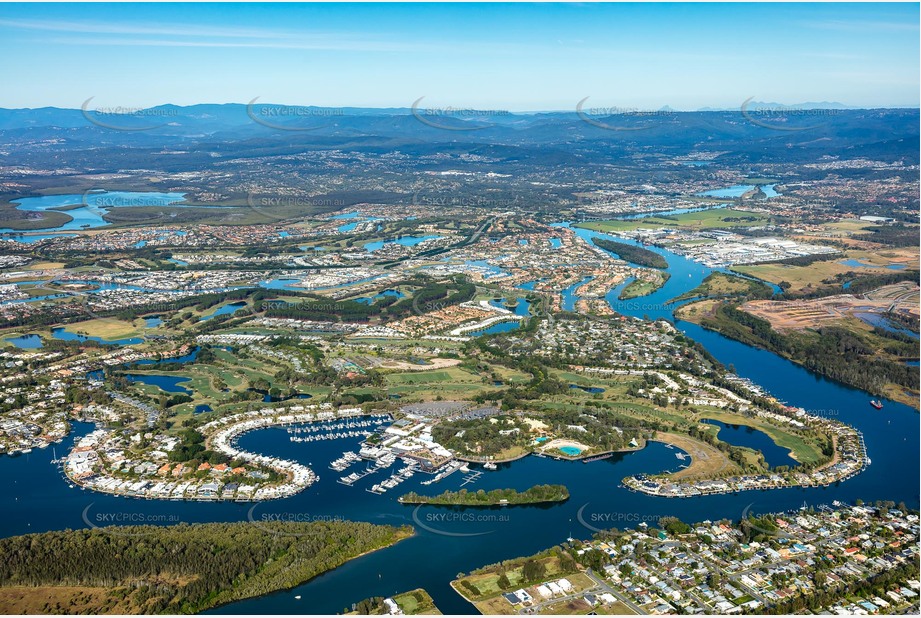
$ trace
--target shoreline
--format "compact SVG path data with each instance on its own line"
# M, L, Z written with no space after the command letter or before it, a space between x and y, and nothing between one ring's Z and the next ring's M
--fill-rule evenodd
M616 454L623 453L630 453L640 451L644 449L646 440L642 439L644 443L636 447L630 447L617 450L610 450L582 455L572 456L568 456L560 454L549 454L539 450L531 450L517 456L500 460L496 459L475 459L468 455L455 455L454 458L459 461L481 465L488 463L496 464L511 463L525 458L529 456L533 456L554 459L554 460L575 462L580 461L587 463L599 459L606 459Z
M714 477L690 481L674 480L671 475L654 477L641 474L625 477L620 485L631 491L667 498L686 498L699 496L736 493L743 491L793 488L826 487L849 480L863 471L871 464L862 433L849 425L840 424L832 434L835 451L829 461L810 472L793 470L782 475L768 470L759 474L737 474L727 477ZM846 458L841 453L847 449L853 449L853 456ZM841 438L849 438L857 444L842 444Z
M405 500L401 496L397 501L401 504L409 506L411 505L422 506L445 507L484 508L527 506L534 506L544 504L560 504L569 500L569 497L562 499L544 499L536 501L520 502L493 502L485 503L481 502L471 503L441 503L416 500Z
M237 603L253 599L257 599L285 592L289 592L318 578L370 554L393 547L403 541L415 537L417 533L414 527L411 527L412 532L405 536L399 536L399 532L400 528L397 528L397 538L387 545L362 552L325 571L318 573L299 583L293 586L242 598L202 607L197 608L195 614L201 614L202 612L216 609Z
M132 480L126 479L114 486L106 486L101 483L111 482L116 477L95 475L86 476L86 480L98 480L91 484L82 479L73 477L67 464L72 451L65 457L62 472L68 482L83 489L123 497L152 500L202 502L230 502L247 503L286 498L296 495L319 481L319 476L310 468L299 463L237 449L232 443L239 436L252 430L310 422L317 422L362 416L362 413L322 411L315 407L306 407L316 412L302 412L305 407L297 406L300 410L292 410L265 408L271 413L262 415L258 410L239 414L214 421L203 426L202 430L213 429L222 425L229 425L207 435L205 444L233 458L244 457L250 463L256 463L273 469L287 477L284 482L268 485L253 485L251 489L242 494L236 489L234 495L225 496L221 483L214 492L201 493L201 486L219 482L221 478L186 480L168 480L164 477ZM174 495L178 490L182 490L180 494Z
M895 397L900 393L879 395L871 393L858 386L850 384L806 366L802 361L758 344L754 344L737 338L728 333L724 332L720 329L709 326L690 318L681 316L676 309L674 316L675 321L685 321L711 332L716 333L732 341L743 344L758 350L762 350L772 354L820 377L845 387L854 389L866 394L870 398L879 398L888 399L893 402L905 405L917 412L921 412L921 401L915 396L909 394L902 385L894 384L895 389L905 392L905 397ZM685 309L695 303L711 299L698 299L682 305L681 309ZM725 299L712 299L719 301Z

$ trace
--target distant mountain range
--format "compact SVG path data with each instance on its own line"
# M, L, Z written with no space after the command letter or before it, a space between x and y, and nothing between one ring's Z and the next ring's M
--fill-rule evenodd
M522 112L510 112L505 110L445 108L429 108L422 104L416 107L376 108L303 106L258 102L250 104L201 104L182 106L168 104L143 109L109 108L88 104L85 110L53 107L31 108L0 108L0 130L35 127L84 127L91 124L138 130L167 125L193 125L205 131L263 120L267 126L293 125L295 120L302 120L305 126L310 126L308 120L331 119L346 117L390 117L415 115L438 125L456 122L483 126L509 124L522 120L540 117L575 117L578 111L557 110ZM751 110L859 110L864 108L848 106L838 102L809 102L787 105L774 102L750 101L745 106ZM738 112L741 107L721 108L706 107L691 111L677 110L667 105L654 111L681 114L716 112ZM609 115L630 115L642 110L626 107L626 113ZM598 108L592 107L592 113L587 109L585 113L593 117L598 115ZM915 107L880 109L918 109ZM287 114L271 110L290 110Z
M747 103L746 107L754 109L791 110L806 110L829 109L842 110L846 109L855 110L864 108L852 106L848 106L838 102L808 102L792 104L784 104L772 102L751 101ZM725 108L702 108L696 111L730 111ZM730 109L741 109L741 106Z
M449 157L467 153L473 157L532 165L576 165L589 160L619 161L638 153L682 155L692 151L725 151L746 162L812 160L821 155L878 158L916 163L918 159L918 109L853 109L832 103L800 103L801 110L812 104L828 112L790 113L758 113L778 104L748 103L746 109L676 112L668 107L651 112L592 107L578 110L520 113L500 111L424 108L424 101L414 108L332 108L267 104L203 104L188 106L164 105L127 114L100 106L90 99L84 109L0 109L0 164L55 168L64 156L70 165L91 169L197 169L212 163L240 157L264 157L327 150L374 153L395 152L408 156Z

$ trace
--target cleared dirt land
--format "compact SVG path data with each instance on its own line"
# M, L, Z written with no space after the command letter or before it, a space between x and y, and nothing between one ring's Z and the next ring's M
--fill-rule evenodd
M411 363L405 361L387 360L380 363L380 368L385 369L394 369L402 371L426 371L451 367L458 365L463 361L459 359L432 358L427 360L428 364L423 365Z
M798 330L808 328L813 329L833 324L847 318L855 317L860 313L883 314L890 311L919 316L919 287L913 283L905 282L879 288L861 297L850 295L838 295L812 300L771 301L765 300L746 302L740 309L768 321L775 330Z

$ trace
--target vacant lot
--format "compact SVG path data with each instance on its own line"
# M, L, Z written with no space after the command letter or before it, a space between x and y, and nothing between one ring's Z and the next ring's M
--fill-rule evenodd
M395 369L403 371L411 371L415 372L424 371L429 371L451 367L458 365L462 362L460 359L453 359L433 358L431 359L426 359L429 364L424 365L411 363L405 361L389 360L383 361L380 366L383 369Z
M742 305L741 309L751 314L768 321L775 330L800 330L808 328L815 329L824 326L836 324L862 313L884 314L891 309L919 315L919 299L918 286L910 283L887 286L866 294L866 298L845 294L810 300L772 301L766 300L750 301Z

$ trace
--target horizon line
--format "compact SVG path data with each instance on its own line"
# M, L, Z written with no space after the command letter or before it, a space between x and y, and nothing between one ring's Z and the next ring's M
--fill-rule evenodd
M414 110L441 110L447 115L451 112L475 111L525 115L563 113L583 114L580 107L557 109L517 109L493 107L459 106L438 107L440 106L416 107L412 105L404 106L319 105L312 104L234 102L203 102L186 104L164 103L147 106L122 106L105 108L112 110L124 110L125 115L139 111L167 107L188 108L201 105L228 106L282 106L288 108L307 108L333 110L404 110L411 114ZM747 106L760 105L776 106L782 110L797 111L802 109L823 110L854 111L883 109L890 110L921 110L921 103L862 106L852 106L837 102L804 103L784 104L766 101L751 101ZM587 108L591 110L607 111L608 115L658 113L693 113L728 112L744 110L747 102L742 102L738 107L712 107L706 106L695 109L678 109L666 104L658 108L634 106L612 107L600 106ZM81 107L62 107L54 105L45 105L34 107L8 107L0 106L0 110L9 111L35 111L45 109L80 112L89 111ZM832 107L821 107L825 103Z

